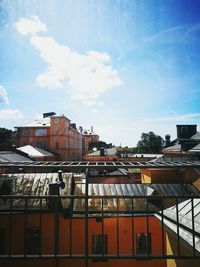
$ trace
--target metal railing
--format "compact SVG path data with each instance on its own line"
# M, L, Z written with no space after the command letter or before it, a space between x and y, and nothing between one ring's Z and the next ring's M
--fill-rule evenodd
M88 259L98 261L112 259L200 259L199 247L200 233L199 224L195 221L200 212L200 197L192 196L189 199L185 196L172 197L164 196L92 196L85 195L63 196L28 196L11 195L7 196L0 196L0 258L8 259L12 258L45 258L68 259L84 259L87 263ZM170 238L171 250L168 250L168 244Z

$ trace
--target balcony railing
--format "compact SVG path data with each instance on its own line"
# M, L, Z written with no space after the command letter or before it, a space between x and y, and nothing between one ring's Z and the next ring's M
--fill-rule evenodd
M200 213L200 197L192 196L188 198L185 196L171 197L159 196L89 196L85 195L63 196L32 196L6 195L0 197L0 258L8 259L12 258L50 258L95 260L96 261L105 261L111 259L200 259L199 247L200 239L200 231L197 219Z

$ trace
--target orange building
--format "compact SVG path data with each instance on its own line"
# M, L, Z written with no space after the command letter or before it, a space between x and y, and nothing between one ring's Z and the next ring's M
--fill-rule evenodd
M92 133L84 132L78 130L75 123L71 123L69 119L63 115L57 115L53 113L44 113L42 119L35 120L34 122L24 125L16 127L18 131L18 135L17 146L20 147L30 145L44 149L54 153L57 157L58 160L80 160L84 154L88 151L89 147L89 143L94 141L98 141L99 139L98 135Z

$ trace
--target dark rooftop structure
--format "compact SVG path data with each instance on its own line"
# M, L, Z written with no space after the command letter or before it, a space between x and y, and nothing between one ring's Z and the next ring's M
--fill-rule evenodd
M184 157L200 159L200 152L199 148L200 140L200 132L197 132L197 125L177 125L177 138L171 142L166 142L166 147L161 151L167 156L171 156L176 155Z

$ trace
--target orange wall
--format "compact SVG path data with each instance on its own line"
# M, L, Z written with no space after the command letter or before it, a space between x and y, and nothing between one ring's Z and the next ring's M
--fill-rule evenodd
M134 240L137 234L135 233L147 232L146 217L134 217L134 231L132 231L132 217L120 217L118 222L119 224L119 254L132 254L132 236L134 232ZM42 240L42 254L54 254L54 237L55 215L48 213L50 214L42 214L41 218ZM24 214L13 214L12 217L12 254L23 254L24 240L24 236L23 231L25 223L25 218ZM83 254L85 247L85 226L84 219L78 218L74 218L72 221L72 254ZM113 266L112 264L119 266L125 266L129 267L134 266L154 266L155 262L159 266L166 266L166 261L154 260L145 261L139 260L109 260L106 262L94 262L90 260L89 266ZM59 243L58 254L68 254L70 248L69 244L70 240L69 230L70 230L70 219L64 219L61 214L59 217ZM108 234L108 254L117 254L117 218L104 218L104 234ZM152 246L152 254L161 254L162 245L161 244L162 237L161 232L161 226L155 217L151 216L149 218L149 231L151 232ZM96 218L90 218L88 222L88 244L89 254L92 254L92 234L102 234L102 222L96 222ZM40 214L29 214L26 218L26 225L29 227L39 227L40 223ZM1 215L0 228L3 228L7 230L7 249L8 251L9 235L9 215ZM29 266L37 266L35 265L29 265L26 261L8 260L4 260L2 266L18 266L22 267ZM84 266L83 261L75 259L73 260L59 260L60 264L58 265L61 267L68 266ZM52 265L51 265L49 260L39 260L34 262L42 263L42 266L46 266L45 263L49 262L49 266L55 266L55 261L52 260ZM134 242L134 246L136 249L136 242ZM20 261L20 265L16 265L19 263Z
M49 149L50 147L50 128L48 127L45 128L47 131L47 135L43 136L37 136L36 137L35 132L38 128L42 128L44 127L26 127L22 127L18 129L18 139L17 146L20 147L25 145L29 145L36 146L38 141L41 142L46 142L46 149ZM27 136L25 136L21 135L21 134L23 130L27 131Z

